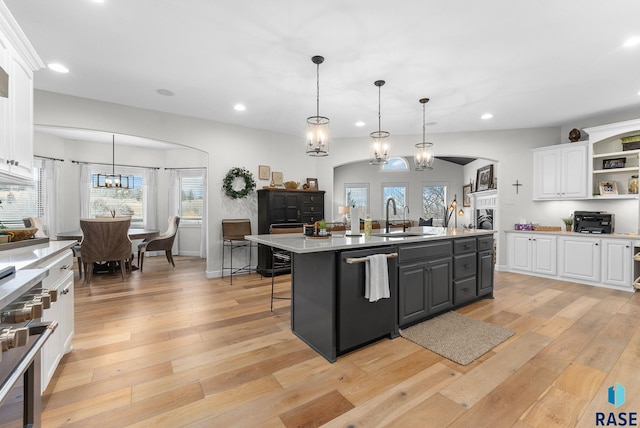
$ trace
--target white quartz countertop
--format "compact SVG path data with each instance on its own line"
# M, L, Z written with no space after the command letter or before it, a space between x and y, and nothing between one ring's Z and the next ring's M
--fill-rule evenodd
M78 243L76 241L66 240L64 241L50 241L46 243L12 249L8 250L0 251L0 269L10 266L15 266L16 270L35 268L44 261L58 254L62 251L69 249Z
M555 231L536 231L514 230L506 230L505 233L528 234L541 234L561 236L575 237L594 238L617 239L634 240L640 240L640 234L632 233L623 233L601 234L581 233L577 232Z
M310 253L328 251L356 249L394 244L415 243L435 240L490 235L496 232L492 230L466 229L460 229L436 227L413 227L406 230L410 233L419 233L423 235L413 236L403 236L402 230L394 230L387 236L380 236L381 232L377 231L370 236L361 235L356 237L348 237L349 231L336 233L327 239L314 239L305 237L302 233L249 235L245 236L247 240L297 253Z

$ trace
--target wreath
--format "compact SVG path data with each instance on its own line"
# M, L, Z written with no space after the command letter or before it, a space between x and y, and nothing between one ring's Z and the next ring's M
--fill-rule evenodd
M245 198L256 186L252 173L243 168L235 167L228 172L223 181L223 190L227 196L233 199ZM234 190L233 185L236 178L242 178L245 182L244 188L238 191Z

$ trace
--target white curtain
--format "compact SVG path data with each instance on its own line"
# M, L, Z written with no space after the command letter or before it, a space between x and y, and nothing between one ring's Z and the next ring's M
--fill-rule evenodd
M91 204L90 199L90 194L92 183L92 165L88 164L81 164L80 181L80 187L79 191L80 195L80 218L91 218L90 208Z
M143 227L146 229L158 229L157 212L157 178L158 174L156 169L145 169L142 176L143 203L142 207L144 220Z
M181 194L180 189L180 179L179 174L177 170L169 170L168 197L168 212L169 216L174 216L179 215L180 197ZM172 249L172 254L179 254L179 240L177 234Z
M59 231L60 227L59 220L59 210L58 203L62 162L50 159L47 159L42 162L44 186L45 193L44 198L44 205L46 208L44 211L43 221L46 231L42 231L51 237L55 237Z

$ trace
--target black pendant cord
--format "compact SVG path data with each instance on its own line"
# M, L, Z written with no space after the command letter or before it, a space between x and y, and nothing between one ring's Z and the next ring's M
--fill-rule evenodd
M116 136L112 135L112 175L115 175L115 137Z
M426 105L427 104L423 103L423 125L422 129L423 133L423 137L422 142L425 143L426 143L426 115L425 111L426 109Z
M378 117L379 128L378 130L380 136L381 130L381 85L378 86L379 90L379 94Z

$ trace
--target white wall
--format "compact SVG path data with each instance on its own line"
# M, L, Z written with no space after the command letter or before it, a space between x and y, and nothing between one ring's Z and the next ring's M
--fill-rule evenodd
M268 181L257 181L257 165L270 165L272 171L283 171L285 180L304 181L306 177L318 177L320 189L326 191L326 218L337 218L337 210L343 191L334 181L334 170L342 165L365 160L368 156L368 138L333 139L329 158L312 158L304 155L304 137L279 134L197 119L40 91L35 91L35 123L41 125L64 126L93 129L122 133L177 143L208 153L209 184L209 222L207 276L219 275L221 242L220 219L245 217L252 219L255 233L257 218L257 201L255 193L244 200L232 200L223 195L221 188L222 179L229 169L236 166L244 166L254 173L259 187L267 185ZM570 128L584 126L577 123L561 127L491 131L493 130L428 135L436 156L456 156L482 158L482 165L465 167L459 188L471 178L475 181L475 168L492 162L498 181L499 209L499 230L513 229L513 225L523 218L545 225L561 225L560 218L577 209L612 211L616 213L616 231L637 231L638 206L632 201L532 202L532 157L531 148L554 145L566 140ZM421 139L417 134L396 136L392 135L392 154L413 155L415 143ZM579 123L593 126L640 116L632 111L618 114L611 114ZM506 236L501 232L498 236L498 265L506 264ZM517 189L511 186L517 181L523 185Z
M427 184L444 183L448 186L449 192L446 203L450 203L456 193L462 208L462 188L464 176L464 170L463 166L437 159L434 161L433 170L429 171L414 171L413 166L413 155L405 156L412 169L408 171L381 171L379 166L369 165L368 160L339 166L334 169L334 196L330 210L329 218L339 221L341 217L338 213L338 206L345 205L345 183L369 183L370 189L370 213L371 219L384 220L386 214L384 208L385 201L382 200L382 183L406 183L408 187L407 192L407 205L410 211L406 218L413 220L417 224L418 220L422 215L422 187ZM468 223L466 211L464 216L459 219L459 224ZM402 217L402 213L398 212L398 216Z
M205 120L187 117L36 90L34 94L34 124L98 130L144 137L175 143L196 149L208 154L206 161L208 172L208 207L209 211L207 245L208 251L206 276L211 277L220 275L221 245L221 219L226 218L251 218L254 232L257 232L257 197L255 193L242 200L231 200L222 193L222 180L230 168L239 166L249 169L254 175L259 187L267 185L268 181L257 181L257 165L270 165L272 171L282 171L285 180L303 181L308 177L316 177L316 159L304 155L304 133L300 137L262 131ZM72 159L78 157L78 153L66 153L62 156L39 147L37 154L59 158ZM79 202L70 202L69 208L79 212ZM111 160L110 148L106 148L109 154L104 157ZM65 145L59 141L54 143L59 148ZM304 131L303 123L300 131ZM176 166L183 166L176 162Z

